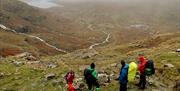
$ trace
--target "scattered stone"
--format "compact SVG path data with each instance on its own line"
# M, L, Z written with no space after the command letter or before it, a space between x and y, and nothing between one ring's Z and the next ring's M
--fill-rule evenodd
M98 70L98 74L102 74L106 72L103 70Z
M167 64L165 64L164 67L167 68L173 68L175 66L169 63Z
M31 55L29 56L27 56L26 59L27 60L31 61L29 60L35 60L33 61L37 60L37 58Z
M39 64L41 62L39 61L30 61L26 62L26 64Z
M84 88L85 86L85 84L84 83L80 83L79 88Z
M180 49L177 49L176 52L180 52Z
M33 83L31 85L32 87L36 87L37 84Z
M180 74L180 68L177 68L177 69Z
M54 78L55 76L55 74L54 73L50 73L46 75L45 76L46 80L50 80Z
M100 85L105 86L109 85L109 83L108 83L104 83Z
M85 59L93 57L94 56L98 54L94 52L89 52L91 53L86 53L80 57L83 59Z
M114 63L109 66L113 67L117 67L117 63Z
M176 91L180 91L180 80L177 80L175 84L174 89Z
M19 61L14 61L13 64L15 64L17 66L24 65L24 63Z
M0 56L0 61L4 59L4 57Z
M57 86L63 84L63 82L64 84L63 79L56 79L58 80L53 80L52 83L53 86Z
M31 53L27 52L23 52L25 53L21 53L17 55L15 55L15 57L22 58L27 56L31 56Z
M79 78L75 80L75 83L83 82L83 78Z
M47 67L50 68L56 68L58 66L55 64L50 63Z
M0 73L0 78L2 78L6 75L4 73Z
M25 58L27 60L32 61L36 61L38 59L32 55L32 54L28 52L23 52L25 53L21 53L17 55L15 55L15 57L20 58Z

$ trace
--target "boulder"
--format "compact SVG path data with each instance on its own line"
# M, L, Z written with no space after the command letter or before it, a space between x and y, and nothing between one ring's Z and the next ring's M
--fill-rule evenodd
M55 74L53 73L49 73L45 75L46 80L51 80L51 79L55 78Z
M164 64L164 67L167 68L173 68L175 66L169 63L168 64Z

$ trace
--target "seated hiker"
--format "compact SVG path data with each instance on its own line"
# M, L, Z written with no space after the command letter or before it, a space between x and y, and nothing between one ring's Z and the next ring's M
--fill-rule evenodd
M95 65L93 62L88 69L87 67L84 71L84 75L86 82L88 86L88 90L91 91L92 91L92 87L95 86L96 86L96 91L99 91L100 86L97 78L97 72L95 70Z
M68 87L68 91L75 91L75 90L72 84L73 82L73 80L75 76L74 72L72 70L66 74L65 77L66 82L67 80Z

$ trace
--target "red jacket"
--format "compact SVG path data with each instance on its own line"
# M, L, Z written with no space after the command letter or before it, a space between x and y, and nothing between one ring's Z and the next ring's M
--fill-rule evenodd
M138 61L139 59L138 70L140 73L141 74L143 74L145 70L145 67L146 61L144 57L145 56L139 56Z
M67 80L68 84L72 84L73 83L74 75L75 74L69 73L67 77Z

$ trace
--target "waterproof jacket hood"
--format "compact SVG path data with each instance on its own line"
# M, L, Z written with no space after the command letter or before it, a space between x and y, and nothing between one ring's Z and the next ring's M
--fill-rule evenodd
M138 71L141 73L139 74L143 74L145 69L146 61L144 57L145 56L139 56L139 58Z

